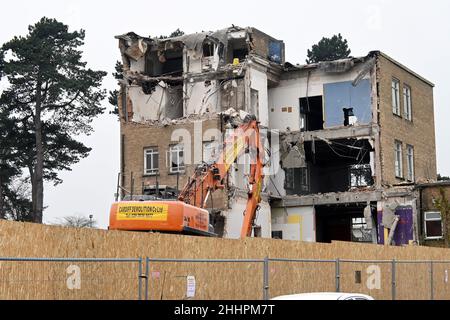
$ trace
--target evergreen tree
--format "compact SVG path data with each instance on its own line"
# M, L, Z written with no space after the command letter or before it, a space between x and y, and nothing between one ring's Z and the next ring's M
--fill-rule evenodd
M306 63L317 63L323 61L331 61L345 58L349 57L351 51L348 47L347 40L342 38L341 33L330 38L323 37L318 43L312 46L311 50L307 50L307 58Z
M28 28L28 35L14 38L2 46L0 56L7 54L13 57L5 60L0 64L3 75L7 77L10 86L0 96L0 112L15 123L15 135L20 152L15 160L28 171L30 177L32 200L32 218L34 222L42 223L44 192L44 180L60 183L57 170L70 170L70 166L88 155L91 149L75 139L78 134L90 134L93 130L91 123L95 117L103 113L104 109L100 104L107 94L100 87L106 72L90 70L82 60L82 51L78 48L84 44L85 30L69 32L68 26L56 20L43 17L40 21Z

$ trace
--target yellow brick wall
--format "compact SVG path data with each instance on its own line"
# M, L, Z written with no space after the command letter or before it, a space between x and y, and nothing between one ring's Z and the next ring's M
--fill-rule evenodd
M378 80L379 84L379 121L381 129L380 136L381 150L382 184L397 184L405 181L395 177L394 152L394 141L399 139L403 144L403 176L407 177L406 144L414 146L414 162L415 180L419 181L423 179L437 179L434 117L433 94L433 87L390 61L383 56L379 56L377 67ZM391 90L392 78L400 79L400 105L402 118L394 115L392 109L392 94ZM405 84L411 88L412 106L412 122L403 118L404 112L403 89Z
M130 191L131 181L131 172L133 172L134 181L134 194L142 194L142 182L145 185L156 185L156 176L144 175L144 149L150 147L158 147L159 155L159 170L158 181L159 185L167 185L175 188L177 184L177 175L169 172L168 160L166 155L171 145L175 144L179 141L172 141L171 137L174 130L179 129L185 129L190 133L191 139L191 163L193 163L194 155L194 122L188 122L181 124L165 126L153 126L142 124L122 121L121 126L121 134L124 135L123 151L124 157L124 188ZM189 178L193 174L195 166L186 164L186 172L179 175L179 190L183 188ZM219 208L226 208L226 194L219 190L214 193L214 207ZM202 126L203 134L207 129L220 128L220 119L202 121Z

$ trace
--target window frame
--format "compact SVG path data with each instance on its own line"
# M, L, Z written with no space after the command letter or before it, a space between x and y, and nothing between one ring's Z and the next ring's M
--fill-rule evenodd
M406 152L407 172L407 180L412 182L415 180L414 155L414 146L407 144L406 147ZM410 162L411 159L411 164Z
M176 144L174 144L169 146L169 172L170 174L185 173L186 169L186 165L184 160L184 145L180 143ZM177 151L177 167L172 167L172 163L175 163L172 161L173 153ZM182 152L183 154L183 165L180 165L180 152Z
M391 82L392 108L393 114L397 116L401 117L401 111L400 92L400 80L394 77ZM396 87L394 87L394 82L396 85Z
M406 84L403 84L403 100L404 108L403 113L404 111L404 116L405 120L410 121L412 122L413 118L412 117L412 91L410 86ZM405 93L409 92L408 93L408 94Z
M395 177L399 179L404 179L403 166L403 144L400 140L395 140L394 143L394 163ZM400 146L400 150L397 149L397 146ZM397 167L397 161L398 163L398 170ZM399 156L399 159L397 159L397 156Z
M440 240L444 239L444 231L442 217L442 213L439 211L425 211L424 214L424 232L425 240ZM427 234L427 222L429 221L440 221L441 227L441 236L430 236L430 238ZM438 213L440 216L440 218L439 219L435 218L427 219L427 214L431 214L429 213L434 213L434 214Z
M158 147L148 147L144 148L144 175L151 176L158 175L159 173L159 151ZM153 157L155 154L158 155L157 168L153 168L154 161ZM151 164L152 168L148 169L147 156L151 154ZM148 152L151 151L151 153Z

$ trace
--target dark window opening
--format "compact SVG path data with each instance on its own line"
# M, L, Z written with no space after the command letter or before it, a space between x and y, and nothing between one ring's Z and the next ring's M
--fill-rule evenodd
M357 284L361 284L362 282L362 272L360 271L355 271L355 283Z
M161 75L172 76L181 76L183 71L183 65L182 50L167 50L165 51L152 51L147 54L146 59L146 63L145 70L146 74L152 77L163 76Z
M283 239L283 232L281 231L272 231L272 238L275 239Z
M229 63L233 63L235 59L239 59L239 62L246 60L247 56L249 53L248 47L246 42L245 39L235 39L233 40L228 42L228 50L227 48L228 53L227 55L228 57L227 62Z
M248 54L248 50L246 49L237 49L233 50L233 59L239 59L239 61L244 61L246 58Z
M300 98L300 111L303 121L302 131L312 131L323 130L324 126L323 127L324 122L323 117L323 105L322 96L313 96L315 97Z
M214 44L210 42L204 42L203 45L203 57L210 57L214 55Z
M376 228L372 229L368 229L364 216L364 209L367 205L367 203L348 203L340 205L323 205L315 206L316 218L316 242L329 243L336 241L358 242L365 243L372 243L372 232L376 232ZM372 206L372 217L376 219L376 207L374 203Z
M306 194L309 192L308 173L308 168L289 168L285 170L285 183L284 187L288 195L297 195Z
M305 155L309 171L309 193L346 192L353 188L363 188L371 186L374 184L373 174L370 163L370 155L373 149L368 140L346 139L340 139L327 142L323 141L305 142Z

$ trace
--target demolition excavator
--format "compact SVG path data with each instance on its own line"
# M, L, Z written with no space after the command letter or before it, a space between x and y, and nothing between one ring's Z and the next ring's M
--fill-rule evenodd
M196 235L205 236L216 236L210 226L210 214L206 208L212 193L219 189L224 189L227 176L232 164L244 153L250 154L250 167L248 179L249 186L247 203L243 216L243 221L241 229L241 238L250 237L252 233L254 223L261 198L261 193L263 178L264 147L261 142L259 124L255 118L248 118L234 130L227 130L222 149L218 160L211 164L204 163L198 166L192 176L179 194L176 200L157 199L149 201L120 201L111 205L109 230L147 231Z

